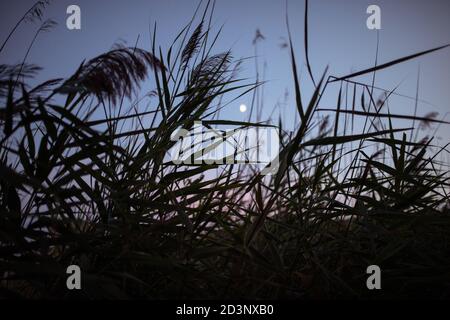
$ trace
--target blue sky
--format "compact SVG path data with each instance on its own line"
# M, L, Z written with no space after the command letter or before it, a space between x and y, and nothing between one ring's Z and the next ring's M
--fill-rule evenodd
M309 3L309 24L310 60L315 78L319 78L325 67L329 65L329 74L338 76L369 67L374 64L377 31L366 29L367 5L375 4L381 7L381 22L379 56L379 63L445 44L450 43L450 1L444 0L421 1L415 0L370 0L316 0ZM77 1L59 0L52 3L45 13L45 17L55 19L59 25L49 33L41 34L30 52L28 62L36 63L44 68L37 80L44 80L50 77L65 77L74 72L82 59L88 59L108 50L116 41L127 41L131 46L140 35L139 47L150 49L149 24L158 23L158 43L164 47L168 46L179 31L190 19L199 1L187 0L168 0L164 1L138 0L121 1L117 0ZM290 61L288 51L279 47L287 35L285 19L286 2L271 0L217 0L213 20L215 30L224 24L224 29L216 48L216 53L231 49L235 58L253 56L255 52L252 43L257 27L266 39L258 43L258 55L261 68L266 64L265 78L268 82L264 90L264 116L268 117L277 101L283 101L285 92L289 92L287 103L282 110L282 116L288 125L294 121L295 109ZM390 90L399 84L398 93L415 97L418 68L420 64L420 98L429 103L419 103L419 116L436 110L442 116L449 111L450 93L450 48L392 68L376 75L376 85ZM304 2L289 0L288 4L290 24L301 76L304 100L308 99L313 89L306 71L303 47L303 26ZM38 24L23 24L0 57L1 63L17 63L21 60ZM19 0L12 3L4 1L0 3L1 20L0 39L4 39L13 25L35 1ZM74 31L66 29L66 7L72 3L81 7L82 29ZM244 119L246 115L239 112L240 103L250 104L251 96L246 96L227 107L221 117L231 119ZM414 111L414 100L397 97L394 104L389 105L391 112L409 114ZM250 61L243 65L241 76L255 79L254 61ZM336 103L336 87L323 101L325 107L333 107ZM450 128L443 126L438 133L447 142L450 136ZM361 77L354 80L370 83L370 77Z

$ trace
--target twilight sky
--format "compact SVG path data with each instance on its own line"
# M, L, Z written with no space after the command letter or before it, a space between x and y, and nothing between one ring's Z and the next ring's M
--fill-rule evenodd
M325 67L329 65L329 74L338 76L369 67L374 64L377 32L366 28L366 8L372 3L381 7L381 17L380 44L378 62L382 63L403 56L445 44L450 43L450 0L420 1L416 0L315 0L309 4L309 18L310 60L315 78L319 78ZM55 19L59 25L49 33L41 34L30 52L28 62L37 64L45 68L37 80L68 76L75 71L82 59L88 59L108 50L116 41L125 41L132 47L140 34L139 46L150 50L149 33L149 24L158 23L158 43L164 47L170 44L179 31L190 19L199 1L195 0L127 0L57 0L45 11L45 17ZM293 123L295 110L289 55L287 50L279 46L287 36L285 20L286 4L284 0L217 0L213 19L215 31L224 23L224 29L216 48L215 54L231 48L235 58L252 56L255 52L252 43L257 27L266 39L258 43L258 54L261 67L266 64L265 79L269 81L264 90L265 118L269 115L277 101L283 102L286 90L289 97L281 115L287 123ZM398 85L397 93L415 97L418 68L420 64L420 91L419 116L436 110L442 118L450 109L450 49L446 49L394 67L376 75L376 85L386 89L391 89ZM310 97L312 89L304 62L303 31L304 0L288 0L290 24L301 76L304 100ZM20 63L38 25L28 23L21 26L0 56L0 63ZM2 41L23 13L33 4L34 0L19 0L0 2L0 40ZM81 7L82 30L67 30L66 25L66 9L72 3ZM397 96L389 106L392 113L412 114L415 100ZM230 105L222 114L222 118L243 119L247 116L239 112L240 103L250 104L250 94ZM255 78L254 60L243 65L241 77ZM439 128L439 134L445 142L450 141L450 125ZM334 107L336 103L336 94L323 100L324 107ZM361 77L354 80L370 83L370 77Z

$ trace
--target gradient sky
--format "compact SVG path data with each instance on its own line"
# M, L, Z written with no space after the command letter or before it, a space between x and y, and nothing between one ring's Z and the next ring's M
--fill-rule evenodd
M450 0L421 1L417 0L310 0L309 17L310 60L315 78L319 78L325 67L329 65L329 74L338 76L369 67L374 64L377 32L366 28L366 8L371 4L377 4L381 9L382 28L379 32L380 44L378 62L382 63L403 56L445 44L450 43ZM125 41L132 46L140 34L139 47L150 49L149 34L149 24L158 23L158 43L164 47L170 44L179 31L190 19L199 1L188 0L130 0L126 1L112 0L57 0L45 11L45 17L55 19L59 25L49 33L41 34L30 52L28 62L37 64L45 68L37 80L68 76L75 71L82 59L88 59L106 51L117 41ZM258 44L258 56L262 67L265 61L267 66L265 79L269 81L265 88L264 99L266 117L278 101L283 101L286 89L288 93L288 104L284 106L282 117L289 123L294 121L295 109L289 55L280 45L287 36L285 19L286 1L264 0L217 0L214 13L214 26L216 30L224 23L224 29L215 53L231 49L235 58L252 56L255 52L252 43L257 27L266 38ZM396 92L415 97L418 67L420 64L420 99L427 101L419 104L419 116L436 110L442 118L450 109L450 49L446 49L394 67L376 75L376 85L390 90L400 84ZM288 0L290 24L297 56L305 100L310 97L312 89L304 62L303 29L304 1ZM28 23L21 26L0 56L0 63L19 63L39 24ZM0 37L2 41L20 17L35 1L31 0L0 2L1 20ZM81 7L82 29L73 31L66 29L66 7L72 3ZM390 103L391 112L410 114L414 111L414 100L396 97L395 104ZM240 103L250 104L251 96L245 96L223 112L222 118L242 119L247 116L239 112ZM248 61L241 72L242 77L255 78L254 62ZM450 126L444 126L438 131L446 143L450 140ZM324 107L334 107L336 100L336 96L324 99ZM354 79L370 83L368 76Z

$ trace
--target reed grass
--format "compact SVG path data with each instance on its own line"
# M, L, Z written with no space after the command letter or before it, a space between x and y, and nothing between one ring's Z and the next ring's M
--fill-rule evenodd
M372 95L373 87L352 82L355 76L377 72L442 47L408 56L345 76L333 77L325 71L316 84L310 101L304 101L290 34L289 43L298 118L294 134L288 135L280 122L281 137L280 168L275 176L265 176L242 165L173 165L164 156L174 143L169 136L178 128L192 128L195 120L210 121L224 106L217 102L226 95L235 99L264 85L237 78L240 61L233 59L231 52L214 53L214 43L221 37L209 29L208 5L199 24L194 25L194 19L183 29L166 52L157 46L155 24L150 50L121 46L83 63L69 79L52 79L31 88L26 82L40 70L28 64L0 67L0 244L1 295L5 297L54 298L240 299L323 298L362 297L371 298L450 297L450 218L447 171L438 158L448 149L434 145L432 138L419 140L415 134L420 124L446 123L431 116L391 114L384 104L390 93L379 103ZM320 99L332 83L350 84L353 106L344 109L340 92L335 108L321 108ZM374 292L366 289L366 267L372 264L381 266L383 290ZM77 263L82 269L82 290L67 291L65 267ZM156 87L146 93L138 86L147 76L153 78ZM392 121L399 118L415 123L410 127L395 128ZM361 133L349 126L356 118L366 123ZM340 119L349 116L344 135ZM220 118L222 124L235 125L233 121ZM324 112L330 113L326 120L317 116ZM239 126L257 126L261 124L248 122Z

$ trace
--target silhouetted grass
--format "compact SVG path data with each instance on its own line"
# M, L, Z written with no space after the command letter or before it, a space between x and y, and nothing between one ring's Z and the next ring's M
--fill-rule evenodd
M368 86L359 97L354 83L352 110L342 109L340 93L334 109L319 108L320 99L330 83L339 81L344 84L353 76L378 71L419 55L413 55L346 76L330 77L325 70L308 102L302 101L294 51L290 42L293 77L299 121L292 135L286 134L281 123L282 148L279 155L280 167L276 176L265 176L242 165L173 165L164 157L174 143L169 136L179 127L191 129L195 120L245 127L262 124L212 120L223 106L218 101L225 95L237 97L262 85L236 79L236 71L240 62L233 60L231 52L213 53L217 35L211 34L206 11L199 25L192 22L183 29L167 52L157 46L155 25L150 51L138 48L117 47L81 65L71 78L50 80L34 87L27 86L27 80L39 70L31 65L1 66L0 151L0 244L1 295L7 297L46 298L237 298L450 297L450 220L447 173L441 169L436 157L447 149L431 145L432 139L416 141L410 133L414 128L394 128L392 119L414 120L416 124L438 122L432 117L391 114L382 101L376 103ZM382 291L374 292L366 289L366 267L377 263L382 269ZM77 263L82 269L82 291L66 290L66 266ZM339 116L365 120L364 132L357 132L347 124L343 135ZM155 89L143 94L138 84L149 75L155 80ZM335 118L318 122L317 113L332 110Z

